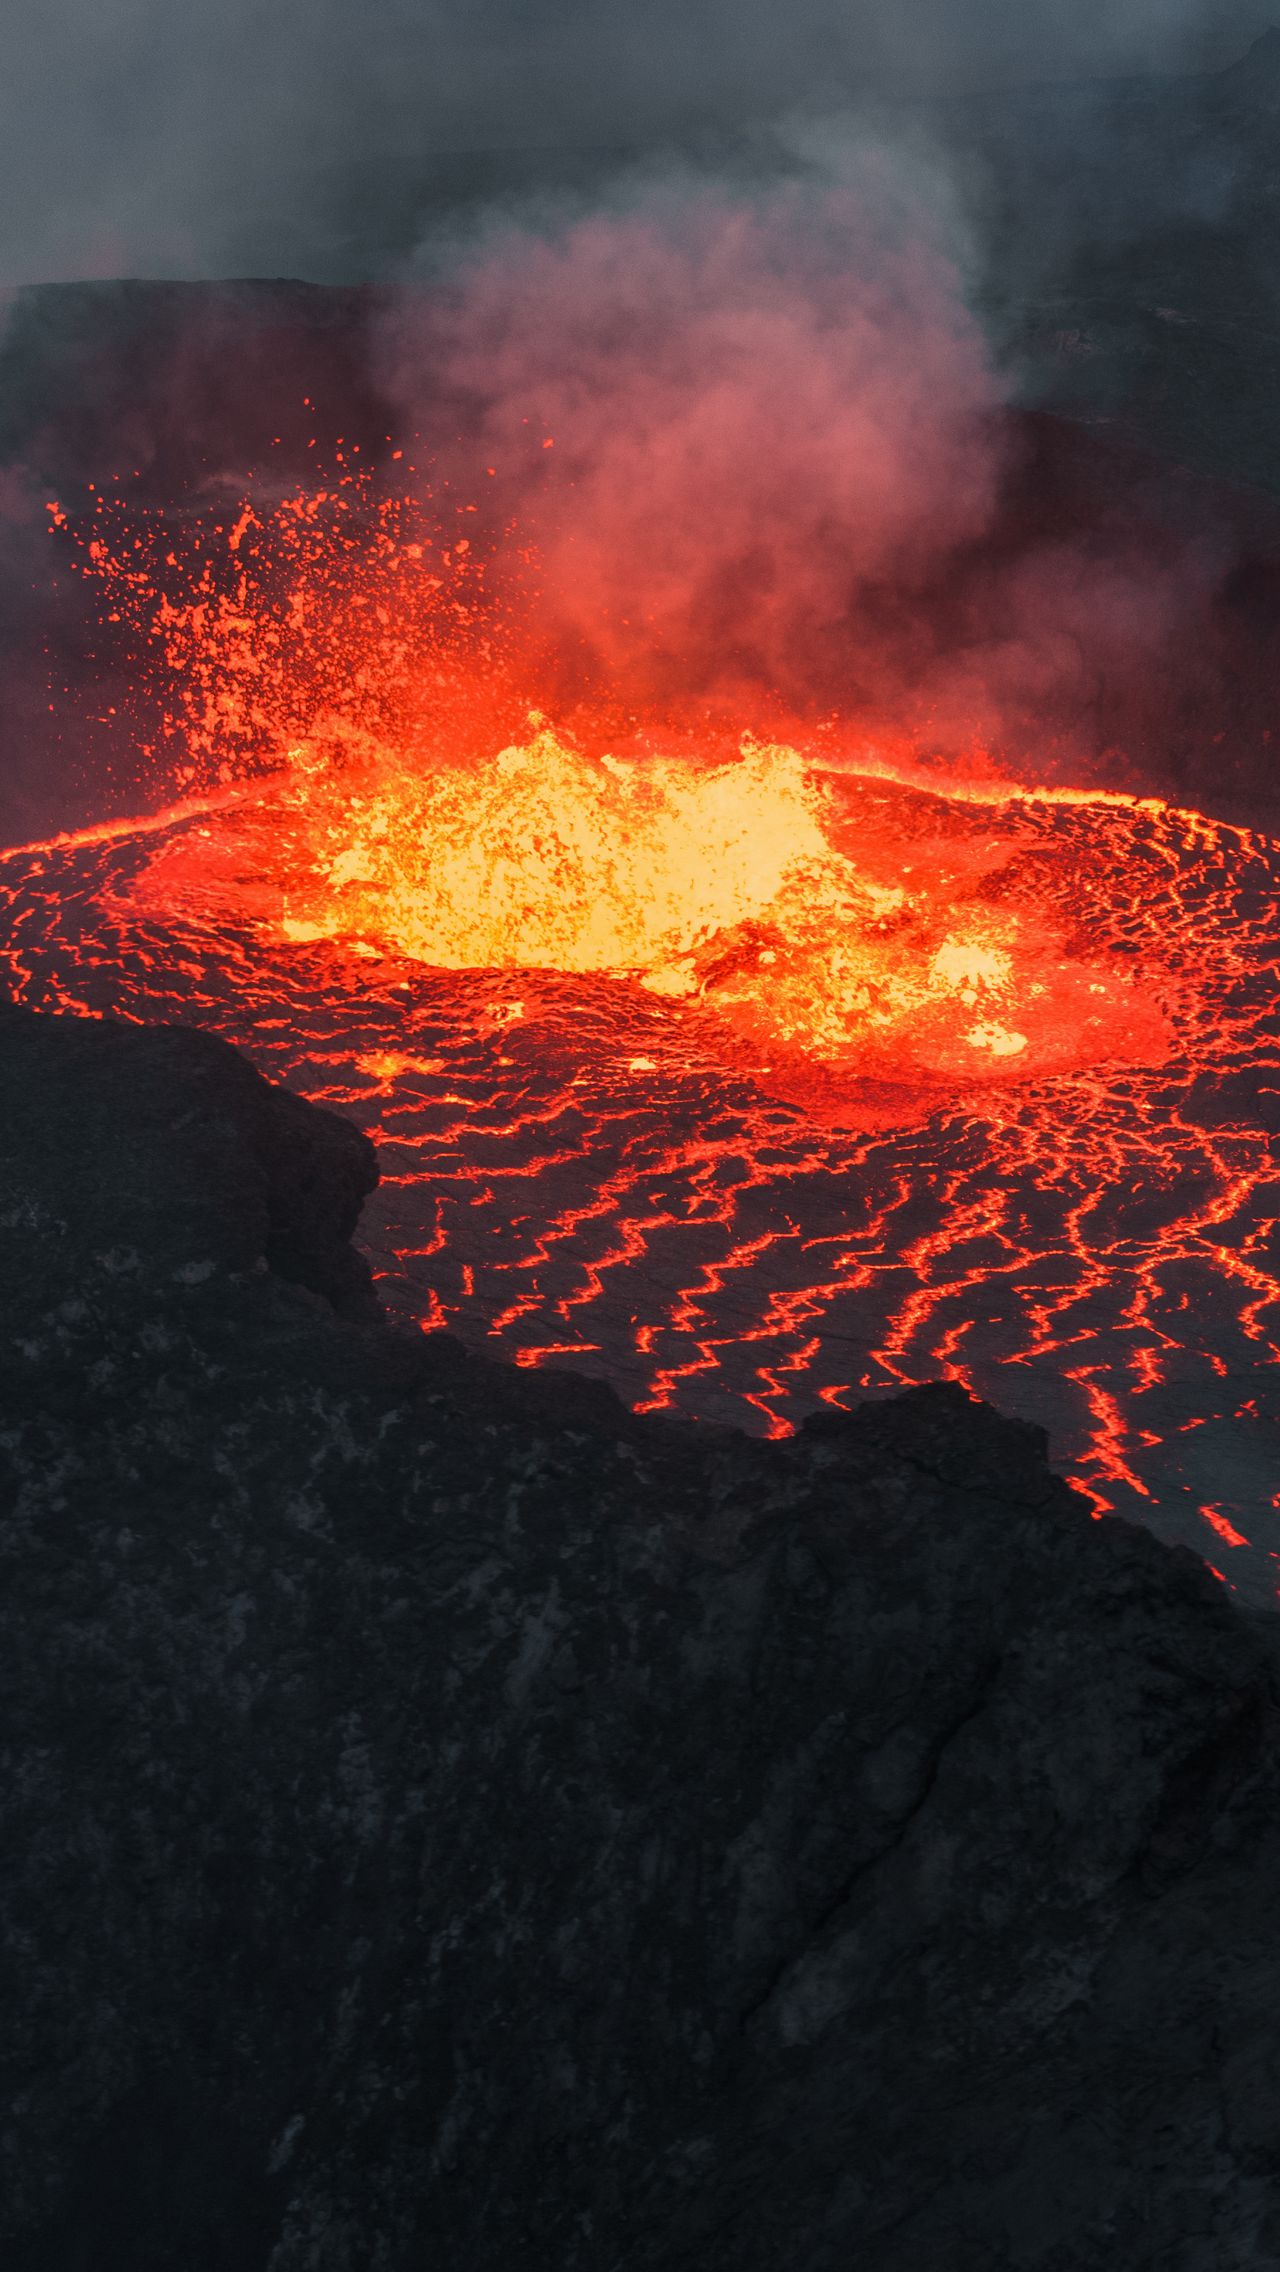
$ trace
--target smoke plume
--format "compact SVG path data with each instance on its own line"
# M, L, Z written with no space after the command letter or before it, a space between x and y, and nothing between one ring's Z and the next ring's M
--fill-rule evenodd
M0 592L0 646L33 651L32 492L23 469L24 427L45 420L38 333L46 315L61 387L44 480L147 479L190 459L175 488L207 507L261 455L278 481L297 420L377 450L392 418L442 492L479 508L467 525L524 636L529 691L565 713L579 694L641 707L715 706L757 730L831 712L953 752L982 739L1026 766L1092 763L1103 751L1221 730L1222 685L1245 682L1208 622L1234 541L1191 498L1180 529L1134 517L1132 468L1082 533L1039 459L1044 437L1009 415L1019 326L1076 342L1087 374L1107 364L1090 315L1027 312L1051 267L1053 292L1168 216L1201 230L1235 208L1234 97L1214 95L1204 136L1183 132L1206 83L1166 107L1162 90L1026 88L1044 75L1221 64L1262 21L1264 0L1209 11L1196 0L1078 5L804 0L788 11L702 0L697 10L540 0L530 9L329 0L262 11L222 0L188 23L143 0L90 14L82 0L52 0L14 36L0 100L3 277L263 271L384 281L313 307L301 286L258 285L216 317L166 302L170 347L160 353L151 302L89 291L28 311L0 405L15 493L0 509L22 543ZM7 797L29 833L64 814L53 710L35 676L6 668ZM51 605L54 692L80 685L88 649L97 729L119 739L111 666L63 591ZM1155 269L1132 287L1175 341L1199 334ZM1195 163L1134 166L1126 121L1150 114L1135 148L1191 152ZM139 335L107 351L116 301ZM365 318L392 295L367 369ZM79 773L102 770L76 721ZM1190 656L1205 664L1194 700L1184 690ZM1004 108L982 90L1023 81ZM1096 432L1095 503L1109 436ZM58 348L64 315L81 345Z
M564 717L578 695L640 716L693 710L760 731L837 716L852 739L889 732L953 758L981 744L1026 773L1097 764L1131 689L1166 683L1183 625L1201 620L1231 545L1201 519L1179 533L1143 525L1127 471L1113 513L1073 529L1069 497L1043 534L1028 522L1018 491L1043 489L969 300L973 249L944 164L923 143L889 145L835 120L792 139L790 174L765 188L677 173L619 182L595 204L513 210L463 239L425 248L425 278L400 296L384 333L381 379L448 499L465 498L493 547L492 575L524 627L530 693Z
M868 152L855 182L784 181L765 193L735 193L727 184L665 181L545 226L497 225L455 257L450 272L402 302L389 339L390 387L411 421L442 437L436 463L457 491L470 483L494 526L535 547L536 617L547 646L624 697L702 693L743 682L797 700L848 678L873 588L906 592L989 519L997 462L994 380L934 212L918 202L884 152ZM442 438L448 419L465 435L460 445Z
M549 161L557 151L646 147L896 86L947 92L1024 80L1191 68L1226 61L1270 20L1268 0L965 0L712 0L406 0L213 0L197 10L143 0L18 0L6 10L4 71L0 76L0 283L111 276L288 274L338 280L376 273L410 247L427 204L475 174L466 154L508 152Z

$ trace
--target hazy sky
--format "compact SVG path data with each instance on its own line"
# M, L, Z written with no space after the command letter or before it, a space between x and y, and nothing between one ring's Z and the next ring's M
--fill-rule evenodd
M1231 60L1270 19L1276 0L824 0L492 0L162 0L9 0L0 54L0 283L97 275L268 273L331 275L368 271L380 242L402 242L443 154L471 149L636 145L792 109L828 106L905 78L943 90L1027 78L1195 68Z

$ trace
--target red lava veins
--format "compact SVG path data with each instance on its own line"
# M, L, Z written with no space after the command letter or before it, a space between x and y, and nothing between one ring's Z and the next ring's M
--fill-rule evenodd
M1057 1461L1095 1501L1193 1545L1246 1594L1275 1597L1280 1460L1275 1364L1280 1323L1280 847L1155 800L991 789L944 793L868 773L815 776L791 750L752 745L729 767L587 761L537 722L528 742L464 770L411 777L368 759L300 749L284 773L154 817L0 858L0 969L14 997L37 1008L199 1023L228 1037L268 1073L378 1135L383 1180L361 1228L391 1314L532 1366L561 1363L606 1378L636 1407L783 1434L813 1409L943 1376L1048 1429Z

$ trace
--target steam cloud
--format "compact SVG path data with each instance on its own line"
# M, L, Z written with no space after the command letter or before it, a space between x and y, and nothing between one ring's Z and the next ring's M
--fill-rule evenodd
M512 216L445 250L429 247L430 288L405 293L384 338L385 381L409 428L439 438L437 472L535 551L536 590L517 595L529 614L536 693L562 712L579 691L634 707L703 705L756 730L835 712L855 730L904 732L941 751L993 745L1024 769L1096 756L1091 708L1110 671L1140 677L1204 600L1221 566L1210 535L1159 556L1137 530L1000 551L997 531L1013 449L999 380L966 299L967 235L945 177L921 150L893 149L832 127L807 134L801 173L763 190L685 176L616 187L607 205ZM497 543L496 573L522 549Z
M766 723L766 703L886 716L942 740L1001 739L1027 714L1086 705L1112 654L1158 662L1221 571L1211 539L1164 560L1115 532L1087 554L1068 542L1005 562L983 556L1009 475L1001 383L970 302L983 198L935 105L928 146L889 96L895 82L942 93L1016 77L1221 63L1267 20L1271 0L1210 9L1200 0L1083 0L1069 12L1047 0L925 0L752 4L541 0L529 8L285 0L269 12L226 0L180 23L155 0L122 0L106 15L81 0L51 0L13 39L0 105L7 198L0 202L0 281L88 274L401 274L441 179L468 148L597 148L596 189L589 201L514 198L442 252L435 236L425 278L403 289L381 339L381 370L406 424L445 444L441 467L537 548L539 635L573 677L631 697L754 697L740 723ZM1099 193L1113 238L1171 208L1215 212L1223 188L1207 175ZM718 179L674 159L645 175L608 157L609 147L703 139L712 128L736 153ZM1024 284L1049 240L1093 238L1095 219L1065 199L1036 207L1017 248ZM1098 109L1087 100L1062 112L1061 132L1092 132ZM0 517L29 521L31 502L17 475ZM1088 149L1072 145L1063 164L1088 177Z
M860 97L870 88L905 83L945 90L1022 79L1192 68L1225 62L1270 20L1268 0L936 0L698 0L399 0L214 0L198 9L153 0L18 0L6 11L4 72L0 76L0 283L117 275L291 274L336 279L370 272L411 245L424 206L459 152L654 145L696 131Z
M405 303L390 342L391 390L426 423L441 387L466 425L466 448L442 456L455 485L469 479L537 550L540 609L549 645L594 667L625 695L702 691L741 679L795 697L844 675L859 631L859 598L875 585L906 591L953 545L979 532L989 516L997 459L994 380L933 211L918 201L884 152L865 152L853 183L791 181L752 196L715 183L662 183L543 231L511 224L470 247L433 291Z

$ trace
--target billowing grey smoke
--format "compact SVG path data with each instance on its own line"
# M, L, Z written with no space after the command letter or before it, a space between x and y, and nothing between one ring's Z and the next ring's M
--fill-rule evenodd
M766 694L893 723L944 751L986 736L1031 764L1061 735L1075 762L1140 730L1163 751L1174 712L1195 765L1206 725L1182 700L1130 717L1114 686L1171 684L1166 661L1191 653L1232 549L1189 504L1190 542L1130 532L1123 508L1086 541L1022 529L1017 457L1027 433L997 416L1041 351L1081 373L1086 424L1113 433L1145 336L1114 309L1135 306L1161 352L1135 430L1175 459L1213 444L1232 479L1260 479L1274 391L1253 424L1223 406L1238 381L1238 328L1222 388L1206 309L1182 305L1194 267L1165 223L1191 230L1211 284L1223 267L1207 232L1249 205L1270 159L1269 55L1218 79L1103 81L1106 71L1222 65L1272 3L1001 0L835 1L505 5L219 0L181 16L151 0L53 0L14 23L0 83L0 278L247 271L394 279L398 310L366 375L366 296L267 291L211 325L191 299L189 332L159 353L142 300L89 290L23 300L0 393L1 645L24 664L4 671L1 790L23 835L83 816L48 748L67 687L115 719L90 627L71 624L43 676L31 596L55 568L41 531L41 483L154 473L175 435L187 437L182 486L204 501L241 475L252 445L233 429L275 326L267 440L311 417L327 439L363 416L377 450L393 417L452 448L442 388L470 439L457 466L536 541L546 650L579 657L617 692L746 690L740 720L766 724ZM1177 252L1167 280L1143 246L1117 281L1104 265L1143 237ZM1215 749L1227 715L1211 668L1204 703ZM314 380L341 325L343 343L327 385ZM1067 88L1026 84L1052 72L1086 74ZM40 355L59 378L48 421ZM63 353L63 314L81 347Z
M389 387L412 427L440 430L436 469L481 498L482 526L508 523L537 553L538 606L557 649L586 652L614 689L705 688L739 677L787 692L831 683L831 656L860 644L859 599L869 585L909 589L958 543L982 533L990 514L1000 451L991 414L999 398L980 332L965 307L942 197L920 193L898 155L871 144L849 147L844 167L784 180L753 194L714 178L639 180L589 209L495 221L435 266L428 289L406 293L388 327ZM453 444L434 407L442 391L457 405L464 442Z
M774 718L835 716L857 732L899 734L951 754L980 745L1010 751L1023 770L1095 755L1094 695L1118 664L1140 678L1203 601L1221 567L1211 530L1163 548L1125 528L1008 541L1009 494L1025 439L1004 415L1009 391L969 305L973 247L948 179L924 142L891 144L832 121L793 136L790 172L756 189L724 175L637 174L597 200L511 206L462 235L428 241L422 280L391 301L383 332L383 380L409 434L425 441L434 481L473 512L472 531L509 531L493 567L540 653L553 659L551 706L602 693L641 716L652 702L700 703L758 729Z
M162 0L18 0L6 10L0 90L0 282L130 275L294 274L336 278L367 273L412 244L426 203L478 181L538 173L542 153L640 147L907 83L944 92L1024 78L1186 68L1225 60L1269 20L1270 0L925 0L564 0L217 0L178 8ZM502 163L477 166L474 152L508 152Z

